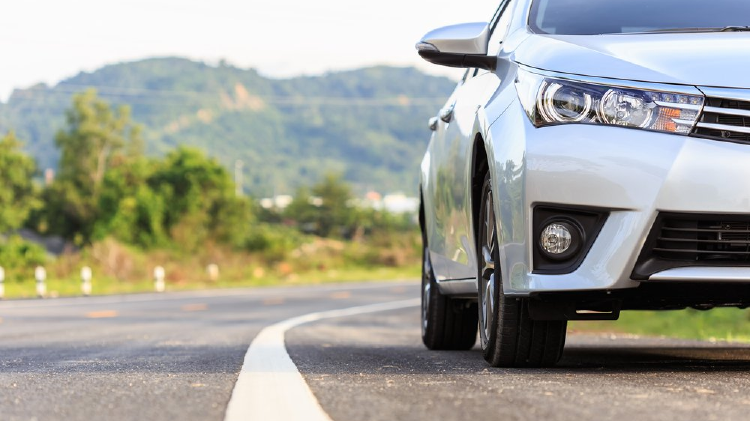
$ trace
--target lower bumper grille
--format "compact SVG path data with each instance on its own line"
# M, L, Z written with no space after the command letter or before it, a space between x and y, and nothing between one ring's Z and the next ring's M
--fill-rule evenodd
M669 214L665 213L658 216L639 258L633 273L633 279L646 280L653 274L665 270L679 267L700 266L750 266L750 215L717 215Z

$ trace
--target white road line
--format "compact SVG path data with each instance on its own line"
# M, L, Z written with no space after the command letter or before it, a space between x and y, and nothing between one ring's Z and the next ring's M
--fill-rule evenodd
M414 307L420 305L420 298L401 301L353 307L344 309L313 313L286 320L264 328L251 343L227 408L225 421L247 421L251 420L278 421L331 421L330 417L323 410L286 350L284 337L287 331L297 326L318 320Z

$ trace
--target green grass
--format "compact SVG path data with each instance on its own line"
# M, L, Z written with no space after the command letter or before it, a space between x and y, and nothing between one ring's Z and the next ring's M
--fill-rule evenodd
M619 321L573 322L569 325L573 331L626 333L649 336L662 336L687 339L729 341L750 342L750 311L732 308L723 308L707 311L699 311L690 309L677 311L635 311L623 312Z
M418 279L420 275L420 266L402 267L350 268L338 270L315 271L287 277L268 276L260 278L237 281L219 280L215 282L208 281L190 282L166 282L167 291L255 287L291 285L305 285L329 283L374 281L376 280L391 281L409 279ZM118 281L114 279L95 279L93 281L93 295L104 295L149 292L154 291L154 284L152 280L134 281ZM81 282L75 279L49 279L47 284L47 297L81 296ZM20 281L6 281L5 286L5 299L32 298L36 297L34 280Z
M648 336L662 336L688 339L750 342L750 311L730 308L707 311L688 310L674 311L627 311L622 313L619 321L571 322L569 326L571 330L579 332L601 332L624 333ZM167 291L174 291L249 287L288 286L361 281L418 279L420 275L419 264L405 267L377 267L373 268L355 267L340 269L311 271L284 277L273 275L236 281L232 280L167 282ZM93 295L102 295L150 292L155 289L152 280L132 281L119 281L110 278L98 279L93 280ZM48 297L81 295L81 284L77 279L52 279L47 282ZM35 297L35 281L31 280L21 282L15 281L5 281L6 299Z

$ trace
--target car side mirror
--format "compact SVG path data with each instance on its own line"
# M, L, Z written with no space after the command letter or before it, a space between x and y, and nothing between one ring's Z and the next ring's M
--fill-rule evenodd
M432 31L425 35L416 46L419 55L426 61L443 66L465 68L477 68L489 70L495 70L497 63L497 57L488 55L488 48L490 29L488 23L468 23L443 27Z

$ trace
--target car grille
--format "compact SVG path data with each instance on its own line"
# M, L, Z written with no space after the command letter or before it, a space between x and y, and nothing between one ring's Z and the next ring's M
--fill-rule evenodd
M707 96L703 111L696 126L691 135L705 138L742 143L750 143L750 91L742 89L730 89L702 88Z
M711 221L687 221L675 219L668 219L664 222L657 240L657 244L653 249L655 256L666 259L682 259L710 261L715 260L731 261L740 260L750 260L750 222L731 222L719 220Z
M636 266L633 279L646 279L654 273L671 268L693 266L750 266L750 215L705 215L683 214L660 214L654 225Z

